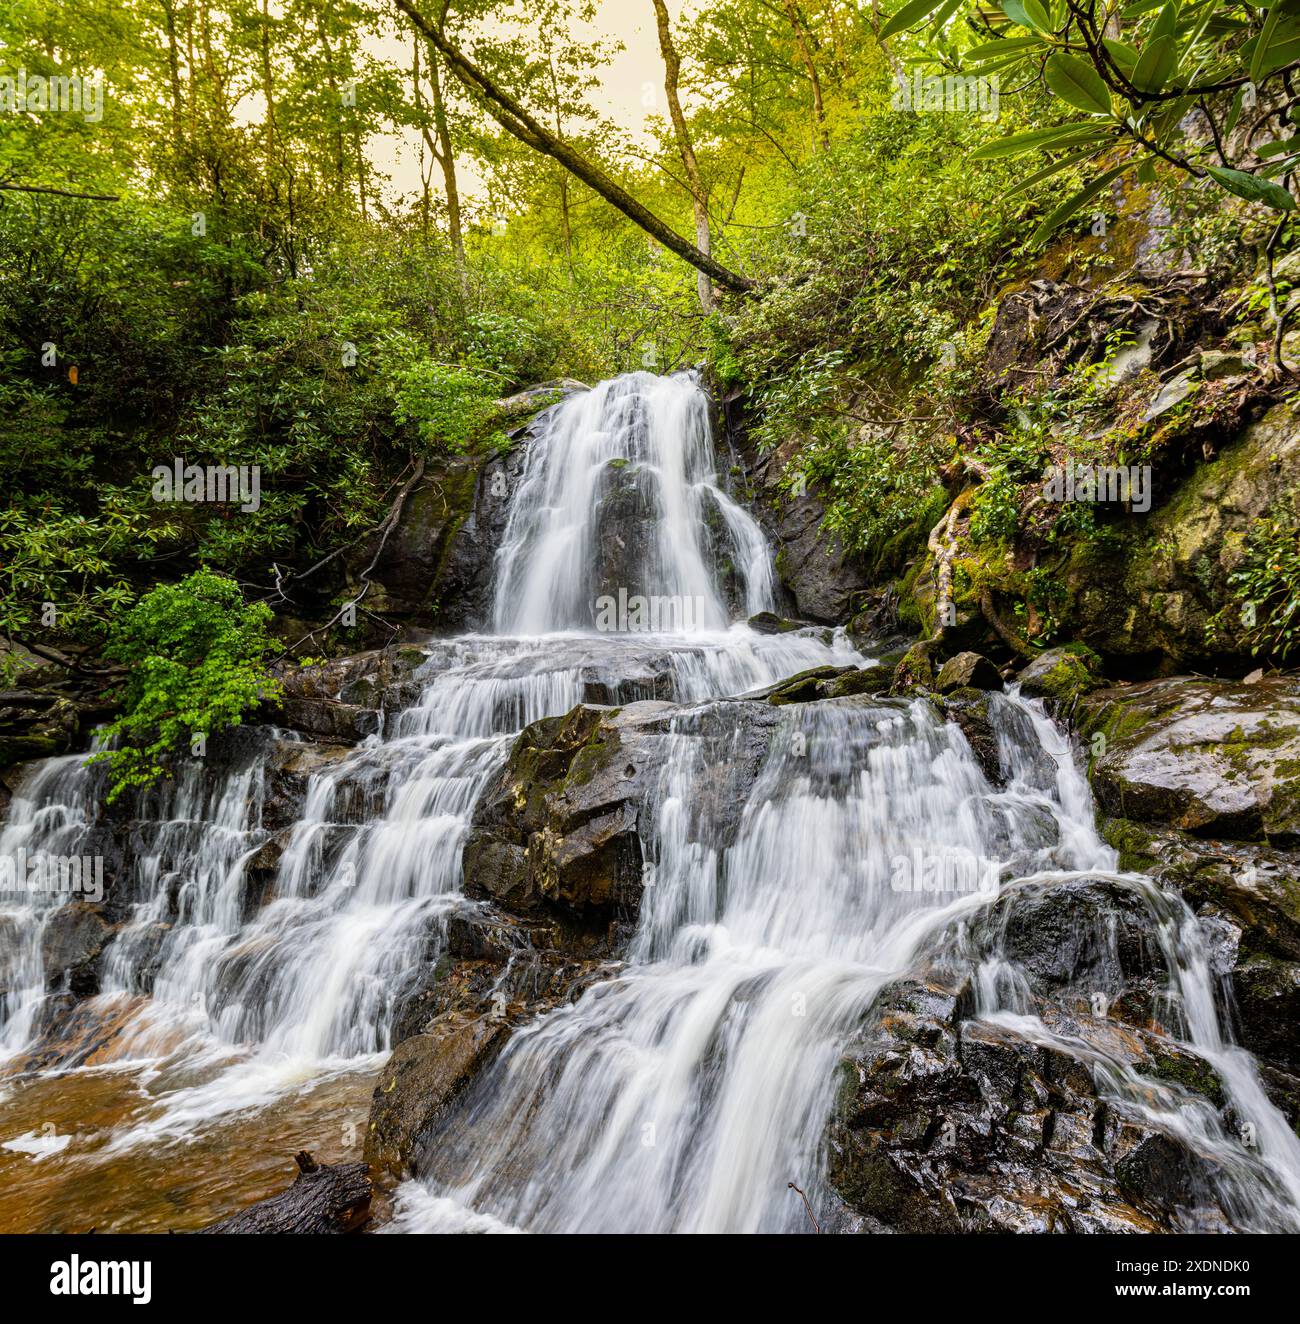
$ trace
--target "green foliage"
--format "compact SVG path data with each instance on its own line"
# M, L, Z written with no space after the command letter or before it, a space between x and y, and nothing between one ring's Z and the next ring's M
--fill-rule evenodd
M997 467L978 488L972 503L969 527L971 539L975 544L1009 542L1013 540L1017 530L1019 514L1019 499L1017 485L1004 467Z
M1290 105L1289 77L1300 59L1300 16L1289 6L1260 7L1232 0L1131 4L1119 11L1090 0L1008 0L999 11L971 5L970 26L982 39L960 55L961 67L977 77L995 77L1021 88L1037 84L1051 94L1053 124L1006 136L971 153L974 159L993 160L1043 151L1063 153L1026 178L1037 182L1088 159L1099 164L1117 145L1128 149L1123 159L1057 205L1033 234L1031 242L1039 243L1087 206L1111 182L1133 171L1142 182L1152 182L1159 168L1206 180L1250 203L1284 212L1296 209L1288 184L1300 159L1300 138L1282 112ZM1233 137L1240 117L1273 96L1280 135L1274 142L1257 147L1253 134ZM911 0L885 26L885 32L915 28L938 10L947 18L955 6L942 0ZM1060 119L1068 111L1085 118ZM1227 88L1235 97L1216 96Z
M1285 516L1257 520L1246 540L1243 560L1230 576L1230 584L1240 595L1242 603L1241 618L1252 653L1285 661L1295 647L1300 633L1300 521L1293 511Z
M492 426L500 416L495 394L484 374L473 369L435 363L424 358L404 363L393 372L394 415L399 423L415 423L422 441L433 452L440 448L453 454L463 454L501 436Z
M131 787L146 787L165 775L198 735L205 738L240 723L243 715L264 699L278 698L280 687L263 662L272 645L265 630L272 613L264 604L246 604L237 583L203 568L176 584L156 586L112 626L105 656L128 667L121 714L102 733L111 747L92 755L91 761L108 764L110 802Z

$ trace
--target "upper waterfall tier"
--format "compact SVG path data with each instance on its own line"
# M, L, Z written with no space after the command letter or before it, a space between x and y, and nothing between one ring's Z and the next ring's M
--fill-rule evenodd
M749 615L773 606L769 547L758 525L718 485L706 397L692 373L661 377L639 371L604 382L555 406L537 426L498 555L493 627L500 635L536 635L568 630L646 629L666 633L722 629L739 613Z

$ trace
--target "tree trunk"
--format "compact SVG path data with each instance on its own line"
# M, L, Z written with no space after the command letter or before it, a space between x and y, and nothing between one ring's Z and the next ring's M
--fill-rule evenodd
M656 15L659 43L665 69L665 92L676 141L692 198L697 246L702 253L711 255L711 239L706 192L700 173L693 145L681 106L679 92L680 58L672 37L668 12L664 0L652 0ZM701 269L697 282L698 295L702 310L707 314L713 310L713 292L709 276Z
M167 39L168 65L171 99L173 146L179 151L182 140L182 128L181 121L183 101L180 78L174 3L170 0L163 0L163 9Z
M489 112L507 132L540 153L551 157L668 249L722 285L739 293L754 289L754 281L727 269L676 233L599 168L567 144L559 140L508 93L497 86L447 39L441 29L422 16L408 0L393 0L396 5L412 21L444 58L450 71L471 91L480 96Z
M813 58L811 35L795 0L786 0L785 8L794 33L797 46L811 83L814 115L814 138L820 137L823 148L829 145L829 135L826 127L823 94L819 74Z
M466 264L459 191L454 152L435 52L431 49L429 53L429 71L435 130L440 149L434 154L442 170L448 212L448 227L451 246L464 283Z

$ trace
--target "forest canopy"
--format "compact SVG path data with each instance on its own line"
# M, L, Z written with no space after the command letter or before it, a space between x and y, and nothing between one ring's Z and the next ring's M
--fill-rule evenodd
M1300 4L1048 1L852 3L847 0L623 0L602 6L583 0L85 0L19 0L0 15L0 460L11 475L0 517L0 634L37 647L94 642L153 583L204 567L235 577L255 601L378 525L418 463L500 444L500 400L537 381L702 365L723 389L744 392L761 445L798 444L797 473L832 492L827 519L855 548L878 549L929 511L940 462L973 387L963 369L986 330L990 295L1038 261L1044 244L1096 232L1139 189L1170 216L1169 235L1207 266L1279 254L1291 243ZM197 466L259 464L264 488L257 510L232 521L228 506L157 503L149 476L175 458ZM636 11L646 79L638 118L605 95L621 50L604 17ZM883 441L860 427L885 422Z

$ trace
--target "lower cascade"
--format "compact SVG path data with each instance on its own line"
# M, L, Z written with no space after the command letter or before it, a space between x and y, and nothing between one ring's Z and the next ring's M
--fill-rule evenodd
M1166 1215L1178 1230L1300 1230L1300 1142L1267 1095L1254 1058L1230 1039L1212 935L1180 899L1119 865L1102 837L1075 750L1037 701L995 691L982 708L983 748L929 700L833 686L838 669L870 665L841 628L759 631L744 621L778 607L767 538L718 477L706 397L693 375L632 374L565 397L533 426L497 556L491 633L430 640L385 695L381 728L353 745L314 741L287 726L236 731L211 769L194 759L170 782L138 796L126 840L104 818L101 775L76 755L42 762L19 788L0 836L0 857L100 859L113 923L90 890L0 891L0 1102L20 1123L0 1136L0 1161L30 1164L37 1217L66 1227L74 1188L110 1209L99 1226L165 1228L176 1206L228 1213L222 1170L231 1145L263 1149L244 1176L296 1146L294 1120L360 1148L372 1086L394 1048L426 1030L430 980L496 907L525 907L521 934L559 926L584 972L525 1017L506 1011L534 973L515 942L475 990L480 1020L510 1023L463 1084L413 1130L386 1231L804 1231L916 1226L912 1205L854 1194L876 1158L856 1152L869 1132L924 1154L901 1185L942 1184L944 1153L977 1144L989 1125L970 1089L933 1063L957 1017L963 1080L1011 1071L1022 1166L958 1194L961 1209L1044 1208L1069 1184L1076 1228L1141 1227L1088 1175L1103 1150L1145 1191L1155 1159L1182 1175ZM617 863L615 886L583 875L583 898L557 919L576 845L510 835L538 809L521 770L528 749L540 785L566 738L563 799L588 793L593 812L573 828ZM914 1081L934 1070L926 1121L893 1109L885 1079ZM109 928L92 990L79 987L87 963L53 959ZM774 687L801 672L826 679L815 701L770 701ZM1069 969L1042 960L1034 937L1049 930ZM1050 1177L1056 1151L1078 1165L1067 1183Z

